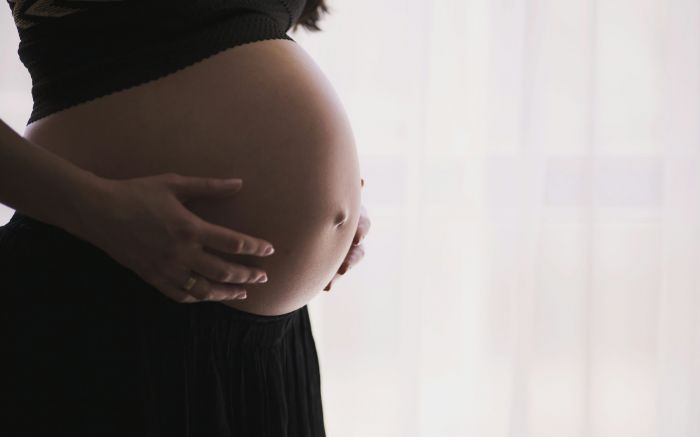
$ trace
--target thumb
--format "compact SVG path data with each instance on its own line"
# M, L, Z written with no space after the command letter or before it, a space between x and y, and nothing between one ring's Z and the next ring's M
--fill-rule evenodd
M228 179L222 178L183 177L173 184L173 190L178 199L182 201L190 200L196 197L207 196L224 196L233 194L239 191L242 186L242 179L238 178L230 178Z

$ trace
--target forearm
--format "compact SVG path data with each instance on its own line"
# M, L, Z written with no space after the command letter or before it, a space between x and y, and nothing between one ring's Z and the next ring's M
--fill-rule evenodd
M86 216L86 210L90 207L91 199L95 199L101 184L101 178L38 146L25 139L0 119L0 202L12 208L42 221L62 228L77 234Z

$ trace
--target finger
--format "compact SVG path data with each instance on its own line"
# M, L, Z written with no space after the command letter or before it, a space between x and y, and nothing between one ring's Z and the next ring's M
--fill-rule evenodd
M352 246L357 246L363 241L366 234L366 232L363 233L362 228L358 226L358 228L355 235L353 239Z
M330 291L333 283L333 280L329 282L327 286L322 290L326 291ZM335 280L335 275L334 278Z
M209 300L229 300L233 298L246 298L245 289L239 285L229 289L223 289L213 284L205 278L195 272L179 269L169 270L170 274L166 276L162 288L166 295L177 302L184 303L194 303ZM184 288L191 274L197 280L189 291Z
M356 232L353 241L353 245L359 245L363 240L368 233L371 226L371 222L367 214L366 208L364 206L361 206L361 211Z
M254 255L259 256L267 256L274 253L274 248L271 243L264 240L247 235L229 228L211 223L205 221L193 214L194 220L197 224L200 236L198 240L201 244L225 253Z
M340 273L340 271L343 267L347 265L348 261L350 260L353 253L357 248L358 247L354 246L350 248L350 249L343 260L343 261L338 269L338 273Z
M221 283L235 283L233 284L267 282L267 277L266 272L262 270L228 262L214 255L201 251L192 256L189 263L194 271L204 276L209 280Z
M360 230L359 224L358 223L358 227L354 236L353 239L352 245L354 246L359 245L363 238L364 238Z
M202 276L195 274L196 281L189 291L184 289L184 285L188 279L190 274L189 272L182 271L182 278L179 282L182 291L192 296L198 301L217 301L237 299L243 299L247 298L247 291L242 285L230 285L213 282Z
M338 271L341 275L346 273L349 269L360 261L364 257L365 253L363 246L354 246L348 254L346 258L340 267Z
M200 302L195 297L187 293L183 290L181 290L176 287L169 285L164 284L158 286L158 289L165 295L174 301L180 303L191 303Z
M332 279L326 287L326 288L323 289L326 291L331 291L329 290L333 287L332 286L337 279L340 278L340 274L336 272L333 277Z
M169 184L178 199L184 202L200 196L222 196L234 194L242 188L242 179L238 178L213 178L184 176L172 173L169 177Z

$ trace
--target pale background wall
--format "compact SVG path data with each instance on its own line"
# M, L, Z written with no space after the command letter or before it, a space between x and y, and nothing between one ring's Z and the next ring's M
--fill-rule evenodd
M326 295L310 303L321 365L328 436L631 437L688 437L700 434L700 5L696 0L328 0L335 12L322 23L324 33L291 35L310 52L335 85L354 125L366 184L362 194L372 221L365 259ZM8 12L0 15L0 117L21 132L31 107L30 82L16 55L17 38ZM10 217L8 209L0 210L0 224Z

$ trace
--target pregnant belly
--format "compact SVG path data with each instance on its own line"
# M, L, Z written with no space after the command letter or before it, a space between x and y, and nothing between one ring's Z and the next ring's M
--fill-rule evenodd
M25 128L25 138L100 176L117 179L172 172L193 176L238 177L243 179L243 190L228 198L194 200L186 204L189 209L206 220L270 241L277 251L269 257L241 256L208 251L234 262L265 269L269 282L262 284L244 284L249 294L247 300L222 303L241 310L263 315L278 315L298 309L318 294L334 275L349 250L359 218L360 198L360 171L353 135L342 105L330 84L316 64L297 43L287 40L266 40L231 48L162 78L72 107L36 121Z

